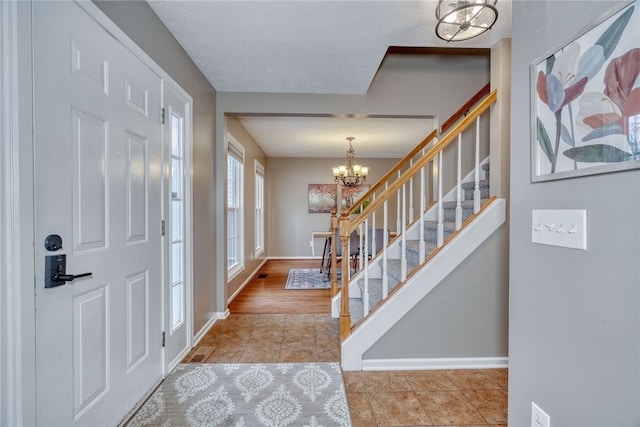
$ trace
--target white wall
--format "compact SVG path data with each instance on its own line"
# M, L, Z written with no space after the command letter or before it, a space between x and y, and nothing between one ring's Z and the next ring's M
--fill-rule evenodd
M530 63L557 50L562 42L571 41L586 27L607 14L610 9L624 3L611 1L513 1L512 78L510 279L510 319L509 426L529 426L532 400L550 415L552 426L640 426L640 264L637 259L640 252L640 171L636 170L540 183L530 182ZM588 251L583 251L531 244L531 209L588 209ZM633 25L632 31L638 32L637 21Z

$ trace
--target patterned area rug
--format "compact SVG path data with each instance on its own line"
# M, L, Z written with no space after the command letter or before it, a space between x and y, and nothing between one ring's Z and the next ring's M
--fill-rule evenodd
M305 269L290 269L285 287L285 289L292 289L296 290L301 289L329 289L331 286L331 278L325 273L321 273L319 268L307 268Z
M352 425L339 363L308 363L304 364L181 364L172 372L132 418L126 426L217 426L240 427L267 426L272 427L297 426L320 427Z

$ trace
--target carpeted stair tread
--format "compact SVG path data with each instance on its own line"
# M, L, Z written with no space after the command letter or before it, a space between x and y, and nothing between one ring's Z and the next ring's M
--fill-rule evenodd
M488 172L490 169L490 163L486 162L488 163L485 163L481 165L481 169L486 172Z
M464 209L473 209L474 204L474 200L472 199L468 199L470 200L461 200L461 207ZM457 207L457 201L446 201L448 202L443 202L443 209L456 209ZM481 205L485 201L487 200L486 199L482 200L481 201Z
M369 278L369 309L371 310L382 298L383 288L382 279L373 278ZM364 279L358 279L358 285L361 291L362 295L364 295Z
M462 183L461 188L464 190L474 190L475 188L475 181L472 181L468 182ZM488 187L489 187L489 180L484 179L486 180L480 180L479 183L479 188Z
M351 324L353 325L361 319L364 315L363 300L359 298L349 298L349 307L351 319Z
M419 245L420 241L418 240L406 240L407 250L407 252L412 252L418 254L419 254ZM436 249L437 245L435 242L425 241L425 252L427 255L431 252Z
M438 222L437 220L428 220L424 222L424 226L425 230L437 230ZM443 224L444 232L451 232L455 231L455 221L443 221Z

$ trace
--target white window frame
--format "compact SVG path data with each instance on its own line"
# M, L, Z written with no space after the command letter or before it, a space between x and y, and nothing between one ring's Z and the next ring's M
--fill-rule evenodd
M265 167L257 160L255 160L255 215L254 219L255 223L255 255L256 257L260 255L264 252L265 236L264 206L265 192Z
M244 229L244 148L231 134L227 133L227 167L226 206L227 222L229 217L229 173L228 164L230 157L239 162L240 166L240 170L237 177L238 187L236 190L238 207L237 205L238 216L236 218L237 243L235 247L235 254L236 262L229 266L229 260L232 255L228 253L229 245L229 223L227 223L226 236L227 234L227 268L228 280L232 279L244 270L245 265L244 252L244 240L245 236Z

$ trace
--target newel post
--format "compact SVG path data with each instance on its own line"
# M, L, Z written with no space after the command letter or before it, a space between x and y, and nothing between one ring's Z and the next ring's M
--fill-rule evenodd
M338 287L337 276L337 236L338 220L337 213L336 209L332 209L331 214L330 228L331 236L331 258L330 262L331 280L331 293L332 297L336 295L339 291Z
M340 224L340 235L342 251L341 262L341 302L340 325L340 334L342 342L351 334L351 321L349 309L349 291L348 286L350 262L349 255L349 210L345 208L341 211Z

